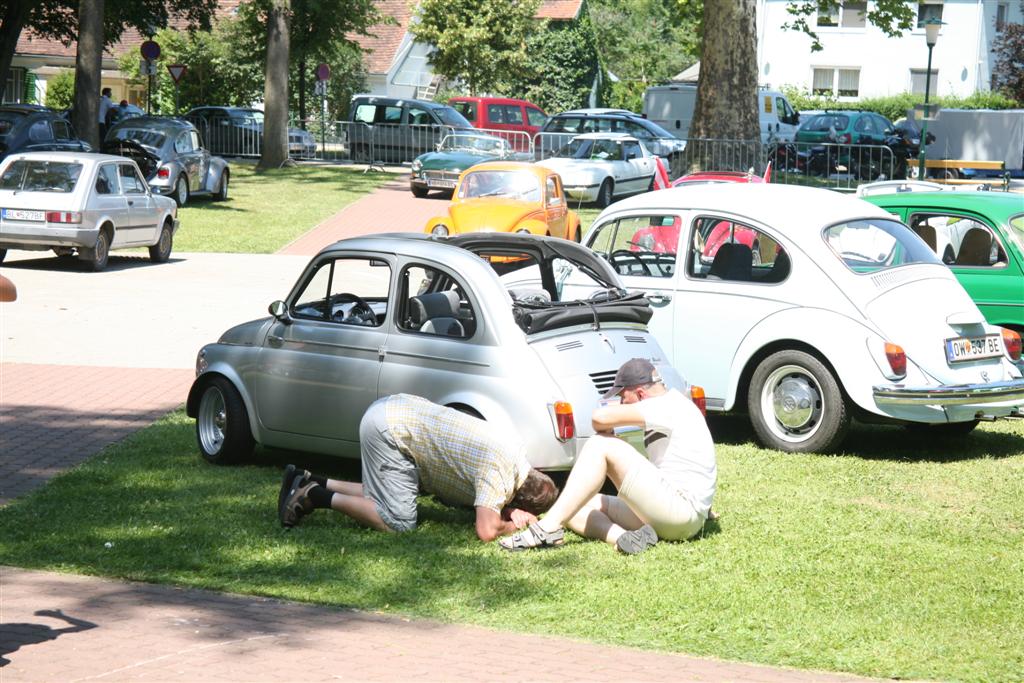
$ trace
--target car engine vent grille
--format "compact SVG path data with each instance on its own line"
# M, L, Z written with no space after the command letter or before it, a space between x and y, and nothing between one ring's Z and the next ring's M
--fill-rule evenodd
M583 348L583 343L577 339L573 341L567 342L556 345L556 349L560 352L565 351L581 348Z
M599 394L603 395L607 391L612 387L617 370L611 370L602 372L592 373L589 375Z
M636 335L624 335L625 340L630 343L635 343L646 344L647 340L645 337Z
M873 284L879 289L885 289L906 280L918 276L912 272L908 273L906 269L895 269L889 271L877 274L871 277Z

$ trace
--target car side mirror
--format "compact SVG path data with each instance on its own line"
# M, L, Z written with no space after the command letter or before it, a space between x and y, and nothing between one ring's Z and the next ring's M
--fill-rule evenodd
M276 300L269 305L268 312L277 320L285 324L291 324L292 320L288 312L288 308L284 301Z
M626 154L626 160L632 160L637 158L638 156L636 152L630 152Z

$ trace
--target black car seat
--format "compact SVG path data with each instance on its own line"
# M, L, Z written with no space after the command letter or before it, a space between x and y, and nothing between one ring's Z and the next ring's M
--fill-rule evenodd
M465 329L457 317L460 304L459 294L454 290L450 290L415 296L410 299L410 324L421 332L444 336L465 337Z
M751 248L745 244L729 242L721 245L716 253L708 274L708 279L714 279L738 281L749 281L751 277L753 254Z

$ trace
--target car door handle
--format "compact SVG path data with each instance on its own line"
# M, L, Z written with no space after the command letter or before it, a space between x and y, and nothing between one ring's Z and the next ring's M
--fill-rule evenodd
M272 346L277 347L281 347L284 341L283 337L276 335L268 335L268 343Z
M646 293L645 296L652 305L661 306L668 304L672 299L671 295L655 293Z

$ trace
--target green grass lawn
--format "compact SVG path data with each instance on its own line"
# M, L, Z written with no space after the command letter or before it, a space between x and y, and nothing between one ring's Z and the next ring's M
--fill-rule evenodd
M179 210L180 227L175 236L174 251L185 252L273 253L393 176L381 173L363 173L361 168L303 165L260 172L256 172L253 164L233 161L231 165L231 182L228 202L215 202L208 198L196 197Z
M319 511L290 533L279 528L275 507L281 465L292 460L347 476L358 471L352 462L275 452L261 452L259 465L225 468L206 465L198 454L191 420L178 411L0 511L0 563L231 591L358 608L729 659L892 677L983 681L1020 680L1024 663L1024 429L1019 423L986 424L962 442L930 442L896 427L854 428L842 456L788 455L755 447L744 421L713 419L720 469L715 508L722 516L697 542L663 543L638 557L622 557L605 545L570 536L566 548L514 555L475 540L470 511L448 509L425 499L418 531L398 536L361 529L334 513Z

